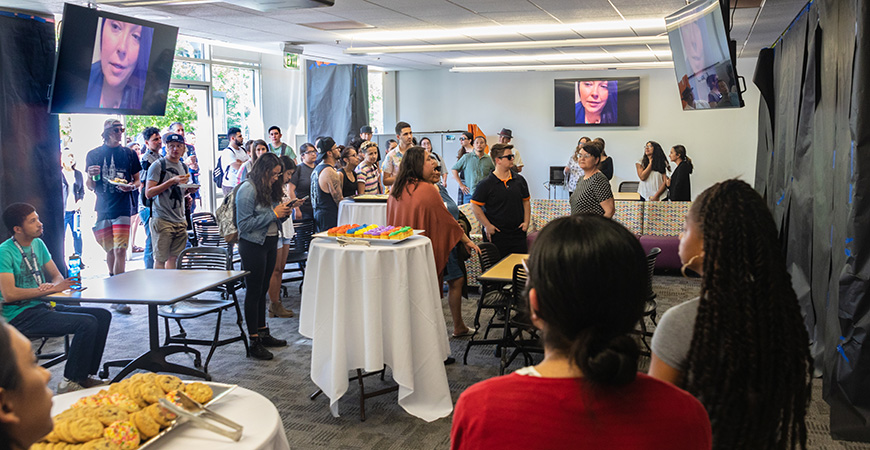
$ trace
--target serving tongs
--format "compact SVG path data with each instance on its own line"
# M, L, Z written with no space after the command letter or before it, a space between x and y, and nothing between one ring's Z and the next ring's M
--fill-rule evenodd
M227 437L237 442L241 439L243 426L230 420L223 416L214 412L192 399L183 392L178 392L177 397L182 405L180 406L172 402L165 398L159 400L160 405L177 415L179 421L184 421L192 423L195 426ZM225 425L229 430L214 424L212 421Z
M337 237L337 241L342 248L348 245L360 245L370 247L371 243L367 240L351 238L339 236Z

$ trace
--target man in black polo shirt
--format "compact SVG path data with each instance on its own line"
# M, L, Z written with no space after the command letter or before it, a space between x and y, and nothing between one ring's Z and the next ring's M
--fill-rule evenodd
M475 215L484 228L484 238L497 246L502 257L512 253L528 253L526 234L530 221L530 195L526 180L520 175L511 171L514 157L512 145L499 143L492 146L490 154L495 163L495 170L478 184L471 199L472 207Z

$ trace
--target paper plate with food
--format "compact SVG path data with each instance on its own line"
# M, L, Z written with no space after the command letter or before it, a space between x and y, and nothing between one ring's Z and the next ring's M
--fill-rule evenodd
M124 179L119 177L115 177L115 178L106 180L110 183L110 184L122 186L129 186L130 182Z

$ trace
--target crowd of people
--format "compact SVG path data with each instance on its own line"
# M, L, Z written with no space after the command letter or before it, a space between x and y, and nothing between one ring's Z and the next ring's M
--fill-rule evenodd
M637 373L640 350L631 334L642 315L647 293L648 273L643 249L634 235L613 219L612 160L604 151L604 140L582 137L566 167L572 215L552 221L542 229L524 265L529 278L523 296L532 324L541 331L544 353L542 362L474 385L462 393L456 405L451 438L453 448L513 447L546 448L674 448L758 449L807 448L806 413L811 394L812 361L808 336L778 241L774 221L762 198L745 181L721 181L700 194L690 208L679 248L684 274L691 271L701 276L700 296L666 311L654 333L649 374ZM336 226L341 199L363 193L387 193L387 224L423 229L431 242L440 290L446 281L455 338L473 334L461 317L461 298L467 275L464 261L481 249L470 239L458 204L469 201L486 239L503 255L529 252L526 236L530 222L530 195L518 151L510 144L512 130L502 129L499 143L485 151L486 139L464 134L452 175L459 183L458 202L445 189L447 166L424 137L417 146L410 123L397 123L395 144L382 155L367 126L345 147L326 135L299 147L299 154L281 140L280 128L269 128L269 139L244 142L240 129L230 128L228 147L221 153L219 174L221 186L235 203L239 254L247 272L244 313L253 359L273 359L269 348L287 346L287 341L273 336L265 318L293 316L280 302L281 274L294 231L293 220L312 219L318 232ZM0 440L24 449L49 430L47 373L35 364L24 336L50 332L74 335L59 392L101 384L97 374L112 317L105 309L46 304L38 298L68 289L76 280L62 276L41 239L42 225L34 206L16 202L3 212L3 222L13 237L0 244L0 291L4 323L0 323L0 359L16 362L0 366ZM103 128L104 145L87 154L87 178L76 175L74 162L64 155L65 211L76 211L86 188L97 193L96 239L106 252L110 275L123 272L131 217L137 209L137 189L146 208L137 211L146 228L155 268L171 269L186 244L185 216L194 187L189 187L195 155L177 127L164 134L154 127L142 131L145 147L141 158L120 143L124 128L119 121L108 120ZM660 143L648 141L636 166L643 200L689 201L692 163L681 144L670 148L671 169Z

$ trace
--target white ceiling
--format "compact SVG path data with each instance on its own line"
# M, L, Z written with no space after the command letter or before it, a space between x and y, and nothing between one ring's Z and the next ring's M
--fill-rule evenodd
M364 32L439 30L472 27L572 24L605 21L631 21L637 19L660 19L685 5L685 0L359 0L336 0L333 7L291 9L281 8L282 0L244 0L245 7L236 2L215 1L202 3L137 7L99 6L104 10L180 27L182 34L279 52L283 41L302 44L308 59L321 58L343 63L360 63L390 69L429 69L454 66L448 59L473 56L539 55L543 54L638 50L667 50L667 45L610 46L603 48L557 48L530 50L505 50L409 53L355 56L343 53L348 47L545 40L624 36L653 36L665 30L630 30L622 32L584 32L578 29L542 33L484 37L464 37L383 41L359 37ZM761 7L738 8L734 13L732 36L737 42L738 56L755 56L760 49L771 45L806 4L806 0L741 0L737 6L761 3ZM61 15L64 0L0 0L0 6ZM304 23L346 21L362 22L376 28L365 30L324 31L300 25ZM521 64L536 64L534 58ZM88 2L72 1L85 7Z

